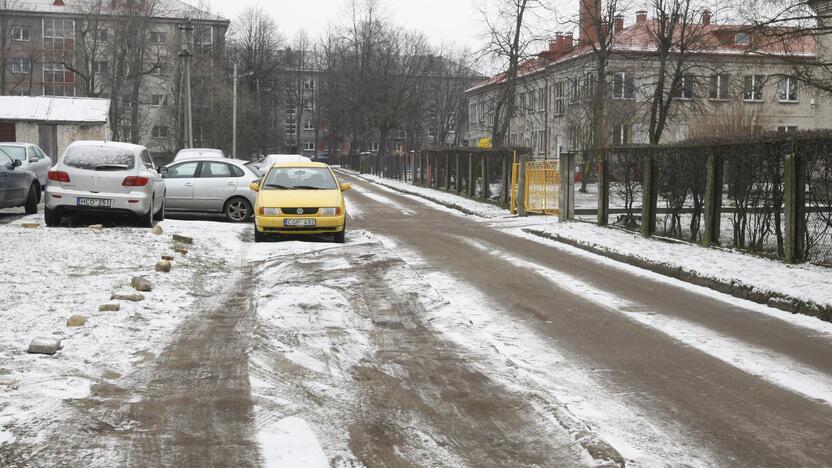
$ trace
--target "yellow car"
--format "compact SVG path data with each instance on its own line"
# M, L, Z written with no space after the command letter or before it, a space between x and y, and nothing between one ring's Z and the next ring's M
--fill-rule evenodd
M333 234L335 242L344 244L346 225L346 207L342 192L350 189L352 185L347 183L339 184L333 172L326 164L310 162L297 162L295 163L279 163L272 166L260 182L251 184L250 189L258 193L255 208L255 242L264 242L270 234L295 235L299 234L318 235Z

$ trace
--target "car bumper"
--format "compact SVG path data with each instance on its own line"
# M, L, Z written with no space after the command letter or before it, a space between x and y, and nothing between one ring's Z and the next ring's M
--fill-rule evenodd
M312 227L286 227L283 222L288 219L296 219L299 217L272 217L257 215L255 219L255 225L257 230L264 233L283 234L308 234L312 235L321 234L330 234L339 232L344 230L346 216L320 217L314 217L316 220L316 226Z
M119 213L141 215L146 213L152 208L152 194L139 191L131 191L131 193L92 193L85 191L76 191L48 185L45 191L45 206L49 209L59 209L63 211L101 213ZM111 206L107 208L91 208L78 205L78 198L106 199L111 200Z

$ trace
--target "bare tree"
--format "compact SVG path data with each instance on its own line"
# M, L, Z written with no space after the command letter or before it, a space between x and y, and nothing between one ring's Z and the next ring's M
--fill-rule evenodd
M28 80L31 88L32 76L36 55L35 51L37 47L31 26L22 24L14 15L2 12L21 9L23 5L22 0L0 0L0 96L16 89L19 84ZM12 71L13 59L23 61L15 73L19 77L10 84L7 74ZM17 51L16 42L26 43L25 49ZM29 67L28 73L24 67L27 63Z

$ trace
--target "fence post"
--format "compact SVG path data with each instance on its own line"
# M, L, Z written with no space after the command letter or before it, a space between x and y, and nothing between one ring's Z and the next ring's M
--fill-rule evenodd
M609 222L609 169L608 152L606 148L602 148L594 151L598 151L598 199L597 222L598 226L606 226Z
M790 153L785 155L784 168L784 193L785 215L784 226L785 230L784 243L784 255L786 263L793 264L802 262L806 260L805 243L805 234L806 230L805 219L805 194L806 180L803 160L797 150L797 145L793 143L790 146Z
M447 151L443 151L444 157L444 186L445 190L450 190L450 175L449 171L450 165L450 155Z
M455 190L458 195L461 191L461 186L460 163L460 153L457 149L455 152Z
M467 174L468 178L467 195L470 198L474 198L475 190L474 192L475 179L473 174L474 162L473 164L474 157L474 153L470 152L467 153L468 159L468 170Z
M509 188L510 182L508 157L508 153L502 155L501 160L501 188L500 201L502 206L506 207L510 204L509 195Z
M652 236L655 232L656 224L656 215L658 199L657 181L658 177L654 149L649 147L646 155L643 156L642 167L642 219L641 232L643 236L648 237Z
M488 152L482 152L481 170L482 169L481 173L482 181L481 200L485 201L488 200L489 194L488 169Z
M521 156L519 159L517 182L517 192L516 199L517 207L517 212L519 216L528 216L525 209L526 193L526 176L527 156Z
M574 216L574 186L575 180L574 153L561 153L559 160L559 174L560 178L559 195L559 222L566 222L572 220Z
M432 188L437 189L439 188L438 171L438 154L435 150L431 152L432 157L431 170Z
M702 245L708 247L719 244L720 240L722 199L723 181L723 166L721 156L718 148L715 148L708 157L706 165L706 187L704 197L704 209L703 218L704 228L701 241Z

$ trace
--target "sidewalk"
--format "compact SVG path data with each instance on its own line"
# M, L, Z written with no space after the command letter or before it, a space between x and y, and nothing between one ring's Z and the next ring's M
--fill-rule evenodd
M791 312L813 316L832 322L832 270L812 265L787 265L781 262L723 248L705 248L694 244L660 239L648 239L634 233L612 228L602 228L593 224L580 222L560 223L553 217L529 217L522 225L522 232L562 243L658 273L741 298ZM518 218L501 208L445 192L367 175L359 175L364 178L386 188L413 195L488 221L498 228L517 229Z

